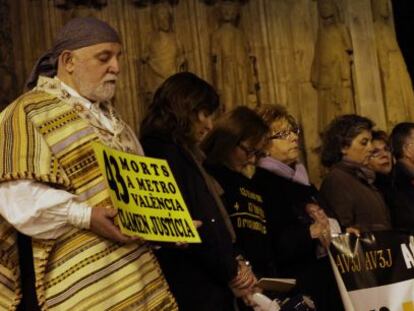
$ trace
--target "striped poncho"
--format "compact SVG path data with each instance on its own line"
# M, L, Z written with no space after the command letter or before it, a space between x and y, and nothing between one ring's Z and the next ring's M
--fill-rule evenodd
M118 135L113 136L99 128L83 106L75 102L69 94L61 90L58 80L41 78L38 87L19 98L0 114L0 183L13 180L29 179L49 184L53 187L64 189L78 196L80 200L93 207L110 205L108 190L91 146L92 142L99 141L112 147L138 153L138 147L132 131L124 123ZM177 310L176 303L170 292L155 257L145 243L141 242L126 245L118 244L102 238L89 231L74 228L56 240L32 239L37 294L42 310ZM21 298L18 257L15 229L0 216L0 310L14 310Z

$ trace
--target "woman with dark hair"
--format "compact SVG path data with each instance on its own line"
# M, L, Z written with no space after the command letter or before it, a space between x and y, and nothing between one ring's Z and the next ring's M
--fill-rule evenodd
M244 169L249 165L255 165L265 144L268 127L254 111L244 106L239 106L225 115L214 127L201 146L206 155L205 168L220 184L224 191L223 199L236 233L237 240L236 245L251 263L253 270L257 276L268 277L273 274L270 257L270 245L268 244L266 218L263 208L263 200L260 193L256 190L250 179L243 174Z
M317 310L338 310L342 309L336 285L324 247L328 245L330 240L330 234L329 219L319 206L317 200L318 193L315 187L310 183L305 166L299 160L300 148L299 127L294 117L289 114L285 108L279 105L262 105L257 111L270 128L270 134L267 148L268 156L260 159L253 181L263 195L264 205L268 221L269 234L272 239L272 248L279 277L294 278L298 280L296 290L311 296L315 303ZM318 278L318 286L314 285Z
M328 126L323 137L321 160L323 165L330 169L321 186L320 193L320 202L323 207L333 212L343 228L353 232L384 230L391 229L389 211L382 196L373 184L375 177L375 173L367 167L372 151L372 129L374 125L370 119L356 115L352 114L336 117Z
M254 272L258 277L270 277L275 275L273 265L267 233L266 215L263 209L263 200L249 178L244 175L245 169L249 166L253 166L261 155L266 139L268 128L261 118L252 110L244 106L240 106L226 114L223 118L216 123L213 129L200 146L206 155L205 168L219 183L225 192L222 197L236 233L236 247L251 264ZM252 310L240 302L239 306L240 310Z
M161 247L156 253L168 282L181 310L224 310L234 310L232 289L235 295L242 296L251 290L256 280L248 264L243 260L237 260L233 243L235 235L229 218L217 192L219 187L211 177L204 171L202 164L204 157L198 146L206 134L211 130L213 114L219 109L218 95L208 83L191 73L183 72L169 77L157 90L141 127L141 139L146 155L167 160L181 191L193 219L202 220L202 226L198 229L203 243L182 248Z

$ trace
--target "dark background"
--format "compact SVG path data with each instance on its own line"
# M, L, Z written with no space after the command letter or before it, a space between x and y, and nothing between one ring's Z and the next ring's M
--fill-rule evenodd
M407 65L407 67L411 77L411 80L414 81L414 0L392 0L395 26L397 37L398 42Z

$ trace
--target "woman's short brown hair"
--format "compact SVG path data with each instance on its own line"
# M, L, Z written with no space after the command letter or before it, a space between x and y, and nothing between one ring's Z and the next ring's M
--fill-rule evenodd
M208 135L201 145L201 149L206 153L207 158L206 162L210 164L223 164L227 163L230 152L242 141L249 141L255 144L259 143L266 135L269 129L269 128L261 117L253 110L245 106L240 106L226 114L216 123L212 131Z
M371 131L374 125L373 121L365 117L354 114L349 114L347 115L342 115L335 118L327 127L323 135L321 157L321 161L324 166L329 167L341 161L343 156L342 152L343 148L349 147L355 137L365 130Z
M274 105L266 104L261 106L257 108L256 109L257 114L262 117L265 122L269 127L270 128L272 123L275 121L280 120L285 120L293 127L298 127L298 125L295 119L292 115L288 113L287 109L284 106L280 105Z

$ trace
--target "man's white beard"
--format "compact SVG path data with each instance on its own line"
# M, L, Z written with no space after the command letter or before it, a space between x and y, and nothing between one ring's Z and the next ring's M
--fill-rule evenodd
M109 101L114 97L116 88L116 82L107 82L116 80L117 76L111 75L107 75L99 85L95 87L89 83L85 81L83 71L75 73L74 71L74 78L78 85L78 91L80 95L92 101L100 102Z
M93 100L100 102L107 101L111 100L114 96L116 87L115 83L105 82L100 83L95 89L91 90L90 97Z

